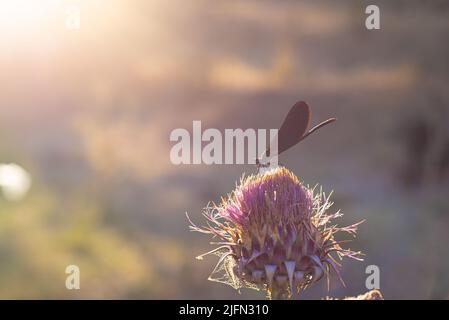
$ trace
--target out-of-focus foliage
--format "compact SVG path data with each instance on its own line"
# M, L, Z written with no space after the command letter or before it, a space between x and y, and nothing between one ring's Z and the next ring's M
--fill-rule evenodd
M169 159L169 132L175 128L191 128L192 120L201 120L204 127L229 128L276 128L293 102L305 99L313 108L313 122L335 116L340 120L285 153L281 161L307 184L321 183L327 192L334 189L335 208L343 209L346 224L366 219L350 249L365 251L366 261L345 263L342 274L348 286L345 290L335 279L329 293L320 285L303 294L303 298L342 297L365 292L365 266L376 263L381 271L381 290L385 298L446 298L449 294L449 261L446 244L449 240L449 150L449 95L447 90L449 83L449 8L445 1L377 1L381 9L381 31L367 31L364 27L364 1L234 1L213 2L204 0L186 1L107 0L45 1L43 17L0 30L0 163L17 163L31 174L33 184L25 199L11 203L0 194L0 298L237 298L236 291L206 281L214 259L199 263L193 258L210 247L200 235L188 233L185 211L197 222L203 207L231 191L242 172L255 172L251 166L173 166ZM80 4L82 28L73 31L65 28L65 4ZM65 289L65 266L76 263L81 268L81 291ZM242 290L242 298L263 298L263 293Z

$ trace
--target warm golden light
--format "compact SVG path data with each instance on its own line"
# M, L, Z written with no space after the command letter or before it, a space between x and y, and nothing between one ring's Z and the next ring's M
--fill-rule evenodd
M28 191L31 185L31 178L29 173L24 169L20 166L16 164L0 164L0 188L2 191L4 197L9 200L13 201L22 199Z
M57 6L57 1L53 0L0 0L0 34L18 35L24 32L30 32L45 25L47 19L51 12Z

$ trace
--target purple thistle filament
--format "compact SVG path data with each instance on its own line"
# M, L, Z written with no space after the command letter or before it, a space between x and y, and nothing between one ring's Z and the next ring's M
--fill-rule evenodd
M329 221L341 216L340 212L327 213L332 204L322 191L314 195L314 190L305 187L292 172L282 166L261 174L253 175L242 179L234 191L218 206L208 207L204 213L209 223L206 227L198 227L192 223L192 230L211 234L220 239L221 246L205 254L215 254L221 257L209 279L215 281L227 283L237 289L244 287L266 290L270 298L289 298L295 293L305 289L325 276L329 281L329 275L332 269L339 275L337 258L348 256L359 260L360 252L343 249L333 236L338 232L343 231L355 235L357 224L346 227L339 227L334 224L330 226Z

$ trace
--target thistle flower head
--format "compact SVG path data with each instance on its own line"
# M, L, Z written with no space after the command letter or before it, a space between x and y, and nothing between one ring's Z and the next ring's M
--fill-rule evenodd
M227 283L237 289L244 287L266 290L270 298L286 298L304 289L324 276L329 280L330 271L334 270L340 279L339 266L335 255L340 259L345 256L359 259L360 252L343 249L333 236L341 230L355 235L357 224L345 227L330 224L332 219L342 216L339 212L327 213L332 204L322 191L317 192L304 186L292 172L282 166L260 174L241 179L240 183L233 192L223 199L221 205L214 205L206 208L204 215L208 221L207 226L199 227L191 222L191 230L210 234L221 240L212 243L220 246L198 258L208 254L217 254L220 258L209 279L215 281Z

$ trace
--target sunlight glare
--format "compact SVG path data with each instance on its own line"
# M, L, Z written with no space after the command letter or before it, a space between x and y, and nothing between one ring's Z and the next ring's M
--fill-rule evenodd
M0 0L0 33L17 36L23 33L28 33L44 26L51 12L57 4L55 0Z
M29 173L24 169L20 166L16 164L0 164L0 188L3 192L3 196L8 200L13 201L17 201L22 199L27 193L31 185L31 178Z

